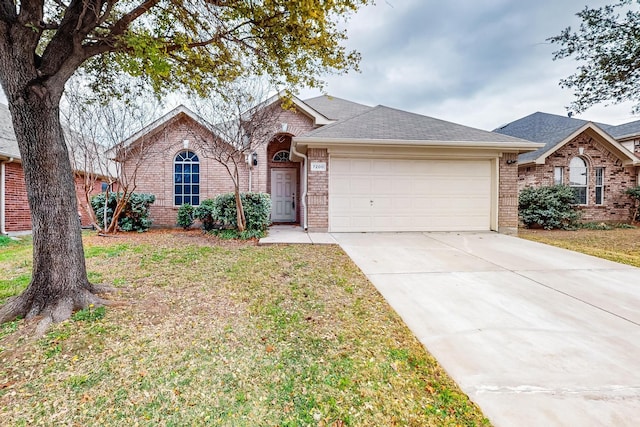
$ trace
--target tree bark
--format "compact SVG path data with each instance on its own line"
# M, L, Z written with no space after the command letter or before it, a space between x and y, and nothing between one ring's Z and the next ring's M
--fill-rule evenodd
M51 322L59 322L69 317L74 310L85 308L90 304L102 305L105 301L94 295L95 288L90 284L87 277L75 191L74 177L59 117L59 100L43 87L41 91L28 88L19 95L8 94L14 129L21 155L31 216L33 239L33 262L32 279L27 289L19 296L12 299L0 309L0 323L19 317L31 318L43 315L39 329L42 333Z

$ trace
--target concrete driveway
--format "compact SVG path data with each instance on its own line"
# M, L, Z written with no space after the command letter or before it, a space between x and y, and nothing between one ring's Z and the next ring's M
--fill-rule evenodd
M496 426L637 426L640 422L640 269L508 236L488 233L338 233L332 235L403 319L417 337Z

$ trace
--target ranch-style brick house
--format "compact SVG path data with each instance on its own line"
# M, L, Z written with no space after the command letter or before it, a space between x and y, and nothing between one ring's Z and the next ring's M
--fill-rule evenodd
M518 158L518 185L520 190L526 187L546 186L556 184L570 185L576 192L576 199L584 221L602 221L621 222L630 220L633 202L625 193L626 189L640 185L640 121L615 126L545 113L537 112L494 130L495 132L544 144L544 146L534 151L520 154Z
M302 101L294 96L291 108L280 109L280 97L273 97L265 106L278 106L277 130L269 141L252 141L256 148L240 165L241 191L266 192L272 197L272 222L298 224L308 231L353 232L382 231L440 231L493 230L510 233L517 232L517 156L536 149L543 145L506 135L481 130L379 105L372 107L329 96L320 96ZM198 141L215 138L208 122L181 105L117 145L131 150L142 144L148 149L144 163L137 172L136 191L155 194L157 200L150 209L155 226L175 226L178 208L183 203L198 205L202 200L233 190L232 183L225 168L202 151Z

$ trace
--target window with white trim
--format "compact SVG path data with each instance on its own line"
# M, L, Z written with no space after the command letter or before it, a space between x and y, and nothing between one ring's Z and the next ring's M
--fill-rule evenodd
M289 162L290 160L289 155L289 151L285 150L281 150L274 154L273 159L272 157L273 162Z
M199 206L200 192L199 158L193 151L182 151L175 156L174 163L174 205L179 206L187 203L195 206Z
M595 173L595 205L599 205L603 204L604 198L604 167L597 167L594 169Z
M588 169L585 160L579 157L575 157L570 161L569 168L569 184L573 189L576 196L575 203L585 205L587 204L587 193L588 185L587 187Z
M556 185L560 185L564 184L564 167L560 166L556 166L555 168L554 166L554 184Z

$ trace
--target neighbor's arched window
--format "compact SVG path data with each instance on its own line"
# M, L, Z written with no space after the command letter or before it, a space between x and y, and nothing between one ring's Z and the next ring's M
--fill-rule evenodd
M281 150L276 153L273 157L273 162L289 162L290 160L289 155L289 151L285 150Z
M195 206L199 205L200 193L200 184L199 161L198 157L193 151L182 151L176 155L174 162L174 205L178 206L187 203Z
M585 160L579 157L575 157L570 161L569 168L570 168L569 173L570 185L574 190L576 197L575 202L578 204L587 204L587 196L588 192L587 189L588 169Z

